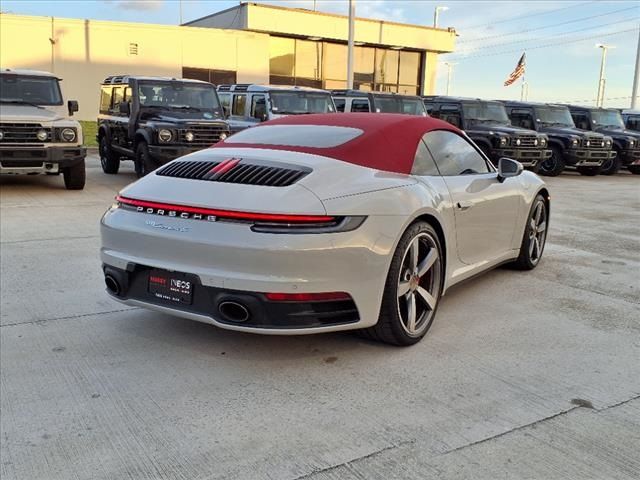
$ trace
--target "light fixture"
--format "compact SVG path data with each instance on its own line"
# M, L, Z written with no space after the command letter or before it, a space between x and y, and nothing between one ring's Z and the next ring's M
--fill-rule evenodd
M322 37L315 36L311 36L306 38L309 40L314 41L318 41L322 40Z
M405 47L399 46L391 46L393 47L389 47L393 50L401 50Z

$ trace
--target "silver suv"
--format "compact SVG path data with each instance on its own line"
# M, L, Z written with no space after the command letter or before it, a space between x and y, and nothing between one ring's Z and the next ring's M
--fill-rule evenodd
M3 68L0 72L0 174L31 174L44 173L56 175L62 173L66 188L73 190L83 189L85 184L85 163L86 149L82 146L83 140L81 127L78 122L69 118L78 110L78 101L68 101L65 107L59 84L60 79L51 73L31 70L18 70Z
M221 85L217 87L218 96L227 116L231 134L262 122L289 115L316 113L332 113L337 111L329 91L307 87L246 84L236 84L234 85Z

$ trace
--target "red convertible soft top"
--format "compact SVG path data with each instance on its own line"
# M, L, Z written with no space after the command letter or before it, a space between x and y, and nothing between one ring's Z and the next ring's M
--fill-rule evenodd
M417 145L423 135L431 130L446 130L461 134L460 130L446 122L434 118L397 114L369 113L334 113L328 114L294 115L266 122L251 129L258 129L263 126L284 125L306 125L360 128L364 133L340 145L331 147L310 147L256 143L219 142L211 148L254 148L287 150L320 155L371 168L398 173L407 174L411 172Z

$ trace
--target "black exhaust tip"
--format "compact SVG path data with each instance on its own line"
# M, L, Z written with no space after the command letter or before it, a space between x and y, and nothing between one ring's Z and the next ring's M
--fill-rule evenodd
M109 274L105 275L105 284L107 288L111 293L115 295L119 295L121 292L121 287L119 283L115 277Z
M243 305L237 302L233 301L222 301L218 306L218 311L226 320L237 323L241 323L246 321L250 318L250 314L248 309Z

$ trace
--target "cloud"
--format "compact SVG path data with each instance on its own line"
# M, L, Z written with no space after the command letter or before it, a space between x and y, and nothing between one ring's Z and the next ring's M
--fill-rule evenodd
M162 9L165 0L105 0L105 2L111 4L116 8L122 8L123 10L146 11L156 11Z

